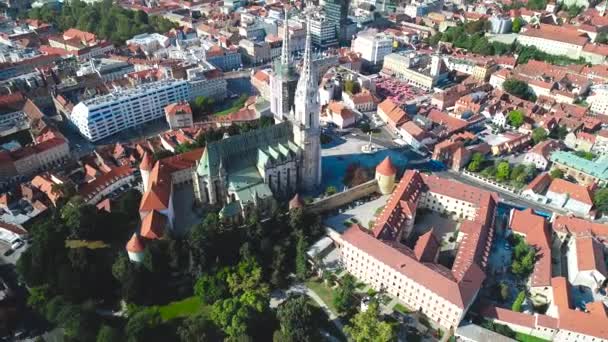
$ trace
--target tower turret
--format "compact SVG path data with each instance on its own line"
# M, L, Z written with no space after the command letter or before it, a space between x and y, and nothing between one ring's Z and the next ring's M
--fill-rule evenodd
M376 168L375 178L377 181L380 192L384 195L392 193L395 185L396 171L397 171L388 155Z

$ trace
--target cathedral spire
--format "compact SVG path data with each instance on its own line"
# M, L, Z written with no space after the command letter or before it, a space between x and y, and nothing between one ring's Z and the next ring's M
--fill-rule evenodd
M281 64L288 66L290 62L290 52L289 39L288 16L288 8L286 7L284 8L285 16L283 26L284 26L283 39L282 51L281 60Z
M312 44L311 25L311 20L310 15L307 15L306 20L307 27L305 45L305 49L304 53L303 60L302 70L299 82L298 87L300 87L300 82L302 85L315 83L316 84L315 80L316 76L313 72L312 68L313 68Z

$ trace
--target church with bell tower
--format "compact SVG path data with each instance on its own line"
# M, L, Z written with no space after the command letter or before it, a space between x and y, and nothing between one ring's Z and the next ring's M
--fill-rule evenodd
M244 217L253 209L263 211L270 207L270 202L277 198L290 198L298 192L314 193L319 190L321 183L320 107L318 78L313 61L312 42L310 24L311 5L305 10L307 27L305 48L299 77L289 52L289 37L286 13L284 28L284 43L280 62L276 64L271 80L271 105L275 120L274 125L211 142L206 147L192 174L192 181L197 202L202 205L218 205L222 207L220 215L226 218Z

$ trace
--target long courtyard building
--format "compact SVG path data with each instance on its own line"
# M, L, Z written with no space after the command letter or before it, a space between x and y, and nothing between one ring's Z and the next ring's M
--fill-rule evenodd
M397 297L408 306L423 313L445 329L456 328L477 295L486 276L485 271L493 236L497 198L495 194L453 181L423 174L410 169L405 174L389 199L385 207L370 231L355 224L343 234L338 242L344 267L357 278L378 290L382 289ZM457 236L454 262L450 269L437 261L442 244L431 230L419 236L414 246L408 247L404 241L411 240L416 218L416 210L423 209L448 214L463 219Z

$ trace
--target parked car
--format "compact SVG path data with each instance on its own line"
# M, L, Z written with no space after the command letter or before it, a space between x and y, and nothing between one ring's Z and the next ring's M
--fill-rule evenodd
M9 256L14 253L14 250L12 249L7 249L9 250L5 251L3 255L5 256Z
M11 248L15 250L21 248L25 243L24 241L20 239L17 239L11 243Z

